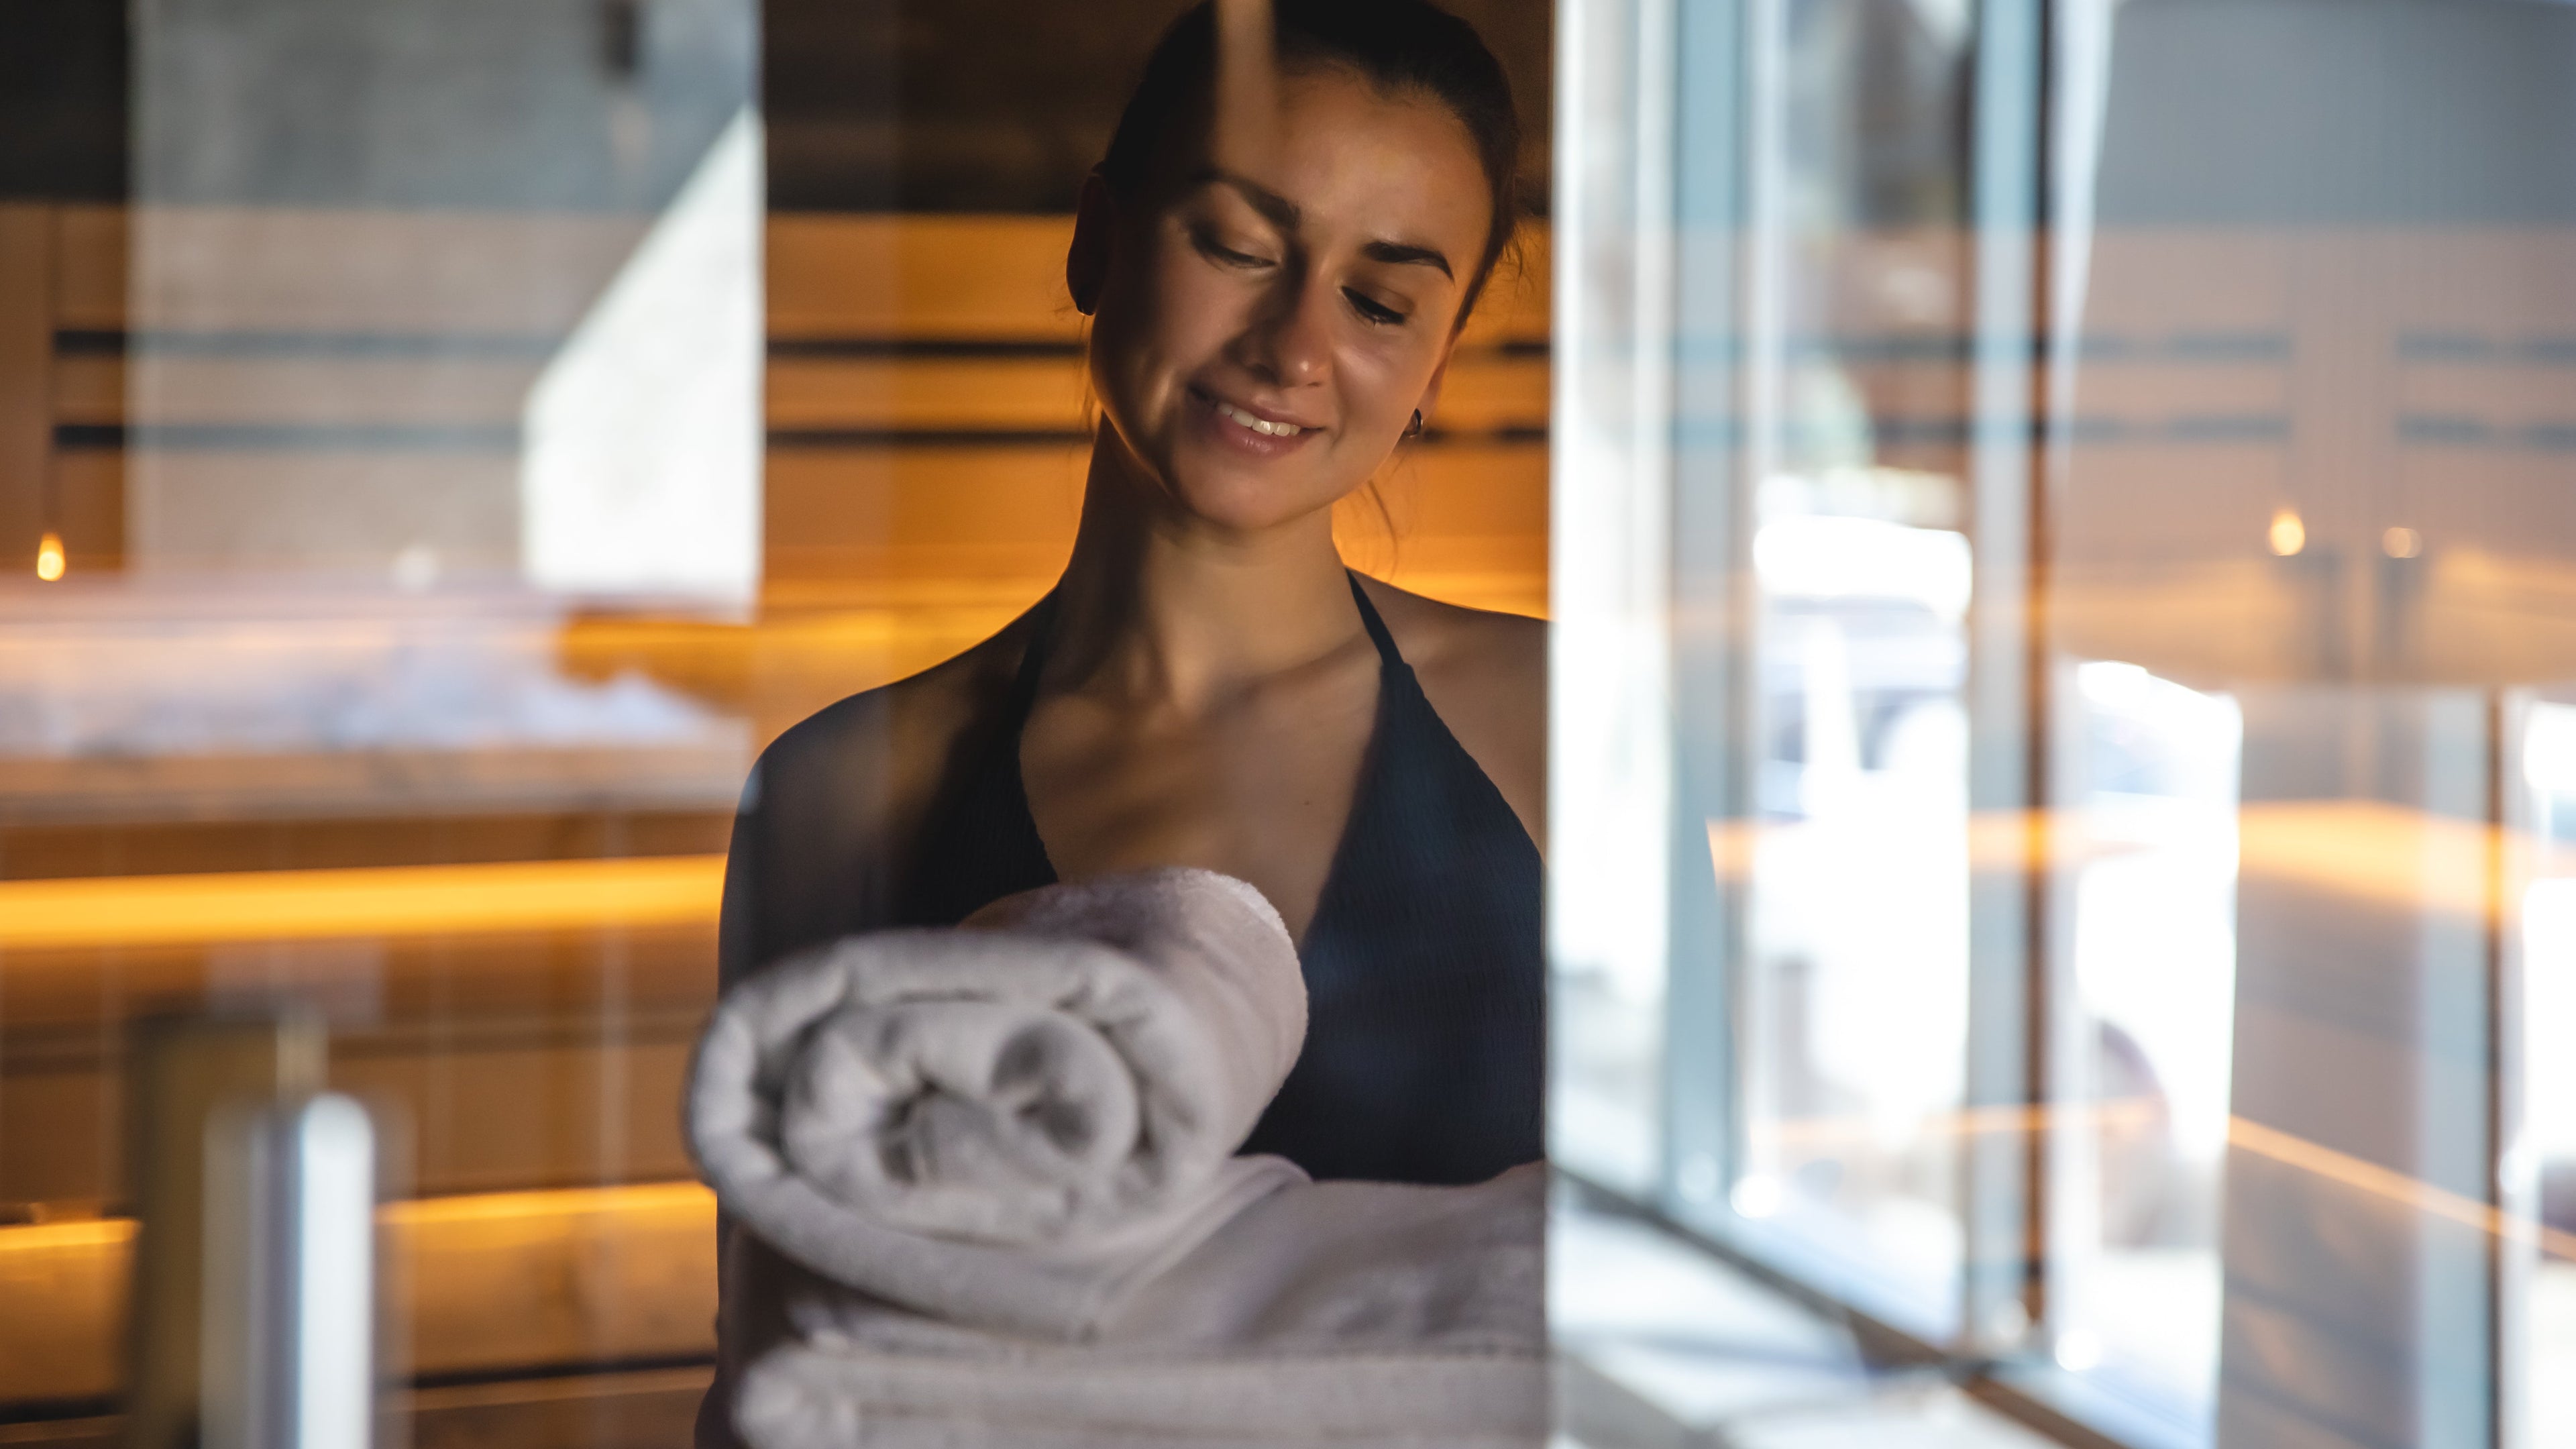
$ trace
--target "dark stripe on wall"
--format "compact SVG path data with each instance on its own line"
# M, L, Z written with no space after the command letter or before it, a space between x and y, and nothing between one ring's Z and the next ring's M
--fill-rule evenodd
M66 329L55 332L55 352L69 356L148 356L242 358L411 358L443 360L465 358L544 362L561 347L564 337L532 334L438 334L277 332L255 331L152 332L96 329Z
M766 348L772 358L1023 358L1078 359L1084 354L1081 344L1069 341L875 338L871 337L772 338Z
M391 452L515 454L522 448L522 432L514 426L430 426L369 424L337 426L250 424L187 424L140 427L96 424L63 424L55 427L55 447L65 451L144 449L184 452Z

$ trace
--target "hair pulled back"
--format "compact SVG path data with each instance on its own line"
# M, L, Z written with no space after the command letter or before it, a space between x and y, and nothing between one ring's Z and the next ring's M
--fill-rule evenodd
M1519 213L1518 165L1521 131L1506 75L1470 24L1424 0L1273 0L1275 60L1283 73L1322 67L1347 68L1388 94L1419 93L1437 100L1461 120L1476 146L1491 202L1490 232L1457 314L1462 324L1513 236ZM1130 199L1149 195L1161 149L1176 126L1207 119L1217 61L1213 0L1201 0L1172 24L1158 41L1119 121L1098 171L1113 193Z

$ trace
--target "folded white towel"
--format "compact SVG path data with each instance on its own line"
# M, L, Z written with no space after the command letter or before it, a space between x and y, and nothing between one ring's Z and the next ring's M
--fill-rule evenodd
M1312 1444L1534 1446L1546 1439L1548 1412L1542 1276L1545 1168L1533 1164L1476 1187L1440 1188L1345 1182L1293 1185L1256 1201L1131 1298L1088 1345L1039 1344L936 1322L820 1281L790 1289L788 1311L797 1337L762 1357L743 1379L735 1423L757 1449L945 1449L1086 1449L1115 1444L1234 1446Z
M1171 869L1048 888L995 903L956 931L898 931L859 936L765 969L726 994L699 1045L685 1114L691 1150L728 1213L791 1259L843 1285L958 1323L1065 1337L1084 1337L1137 1286L1188 1252L1249 1202L1304 1175L1280 1159L1231 1157L1292 1065L1306 1029L1303 984L1294 947L1277 914L1253 887L1210 871Z

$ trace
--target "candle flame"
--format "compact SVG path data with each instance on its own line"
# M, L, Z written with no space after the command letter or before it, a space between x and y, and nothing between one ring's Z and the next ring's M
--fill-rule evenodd
M42 536L36 558L36 575L43 582L59 581L65 574L66 562L62 543L57 533L49 531Z

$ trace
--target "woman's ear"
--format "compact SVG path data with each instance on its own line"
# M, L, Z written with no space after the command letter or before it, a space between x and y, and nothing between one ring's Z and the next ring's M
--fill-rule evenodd
M1080 190L1074 235L1066 261L1066 282L1077 310L1087 316L1095 313L1107 275L1116 220L1114 200L1102 175L1096 170L1088 174Z
M1427 422L1434 414L1434 410L1445 379L1446 372L1454 349L1444 349L1441 359L1416 403L1419 414Z

